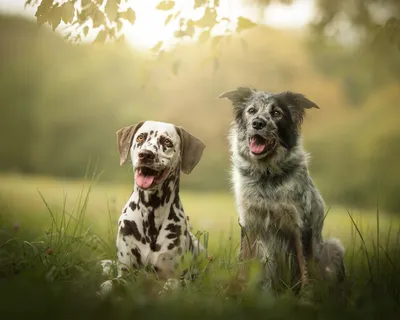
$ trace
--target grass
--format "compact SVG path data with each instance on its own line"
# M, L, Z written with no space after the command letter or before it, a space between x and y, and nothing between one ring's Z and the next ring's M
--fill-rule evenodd
M400 309L400 278L398 271L400 264L399 220L378 211L363 213L332 206L326 218L324 236L339 236L346 246L346 264L348 276L343 294L327 290L325 283L315 281L310 299L311 304L303 304L288 287L277 297L257 289L258 274L257 265L252 272L247 288L241 291L234 279L238 265L237 258L239 232L232 194L216 193L199 193L183 191L181 195L185 209L195 230L208 231L202 235L202 241L209 240L207 244L208 254L196 262L191 262L189 266L197 269L199 277L193 282L187 282L185 288L163 295L157 295L162 284L152 273L142 270L128 279L130 285L104 302L95 294L104 278L97 265L98 260L105 258L114 258L116 225L120 209L129 196L131 186L103 185L78 181L63 181L33 177L2 176L0 181L0 279L2 314L7 318L20 318L33 317L66 319L77 318L153 318L157 317L176 318L220 318L241 319L250 318L295 319L378 318L395 319Z

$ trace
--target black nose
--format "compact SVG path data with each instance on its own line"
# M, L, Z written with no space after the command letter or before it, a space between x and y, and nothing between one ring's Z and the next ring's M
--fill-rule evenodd
M154 160L155 158L155 154L151 151L147 150L143 150L139 152L138 156L140 160Z
M265 127L266 126L266 122L264 120L260 119L254 119L252 123L252 127L257 130L259 130Z

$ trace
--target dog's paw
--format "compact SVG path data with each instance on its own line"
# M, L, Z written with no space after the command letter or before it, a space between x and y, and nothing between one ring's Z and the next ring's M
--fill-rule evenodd
M110 296L111 293L113 288L113 284L112 280L107 280L101 284L100 289L97 293L97 294L100 298L104 299Z
M158 294L161 295L161 294L175 290L179 288L179 280L170 278L172 279L168 279L161 290Z
M117 263L116 261L108 260L101 260L98 264L100 267L102 271L102 274L106 276L113 276L117 267Z

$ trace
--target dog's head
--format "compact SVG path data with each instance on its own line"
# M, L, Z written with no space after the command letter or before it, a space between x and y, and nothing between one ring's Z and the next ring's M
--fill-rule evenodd
M146 121L122 128L117 131L117 141L120 158L120 165L123 165L127 160L130 152L133 167L135 171L135 181L138 187L142 189L149 189L154 188L162 183L170 174L175 172L178 167L186 174L190 173L201 159L205 145L203 142L182 128L169 123L150 121Z
M319 108L315 103L307 99L302 94L290 92L284 92L276 94L258 91L245 87L239 87L237 89L223 93L218 97L226 98L232 102L234 108L235 122L239 129L243 134L243 138L247 139L249 156L257 159L261 159L276 152L280 147L289 150L298 144L301 124L305 113L305 109L314 108Z

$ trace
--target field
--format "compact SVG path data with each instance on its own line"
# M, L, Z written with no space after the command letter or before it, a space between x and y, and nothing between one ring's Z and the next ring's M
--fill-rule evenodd
M325 285L316 281L311 294L305 300L314 302L305 304L287 288L277 298L259 291L256 286L257 270L253 271L246 290L240 290L234 279L237 262L237 250L239 242L239 231L233 197L230 193L202 193L183 190L181 196L185 210L195 231L203 231L200 237L207 247L207 256L190 266L197 268L199 276L194 282L187 282L185 288L166 295L157 295L162 284L150 273L143 271L131 278L132 285L125 291L107 301L101 301L95 294L103 278L96 264L101 258L114 258L114 240L119 212L131 192L131 185L100 184L90 178L85 181L70 181L39 177L11 176L0 176L0 284L2 295L2 313L14 319L21 317L69 319L73 318L145 318L162 317L222 318L241 319L255 317L308 319L335 318L394 318L400 307L399 246L399 221L379 212L366 212L331 206L325 221L324 237L339 236L346 248L346 264L348 276L343 293L328 291Z

